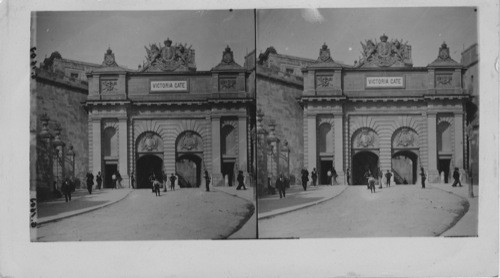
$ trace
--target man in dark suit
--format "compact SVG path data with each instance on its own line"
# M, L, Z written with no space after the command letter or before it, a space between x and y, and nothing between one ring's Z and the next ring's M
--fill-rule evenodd
M176 190L174 189L175 187L175 182L177 178L176 177L173 173L172 173L170 177L170 181L171 185L170 186L171 190Z
M303 169L302 172L302 185L305 192L307 189L307 183L309 180L309 171L308 173L307 169Z
M279 192L280 198L285 197L285 180L283 174L280 174L279 178L276 181L275 185Z
M240 170L237 177L238 185L236 189L239 190L243 187L244 190L248 189L245 187L244 180L243 171Z
M205 170L204 176L206 183L206 190L207 192L211 190L209 190L209 185L211 180L207 170Z

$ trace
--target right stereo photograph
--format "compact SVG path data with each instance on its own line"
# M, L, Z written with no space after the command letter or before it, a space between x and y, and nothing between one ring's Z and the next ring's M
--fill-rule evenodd
M260 238L439 237L474 237L478 236L479 134L479 108L477 10L473 7L421 7L417 8L365 8L304 10L300 9L256 10L256 104L258 233Z

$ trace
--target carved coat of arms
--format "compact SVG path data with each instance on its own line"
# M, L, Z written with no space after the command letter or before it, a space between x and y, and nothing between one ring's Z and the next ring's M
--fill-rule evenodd
M150 133L148 133L143 140L142 145L143 152L144 151L151 151L156 150L158 146L158 142L154 135Z
M401 130L401 133L398 142L398 146L408 147L413 146L414 142L414 137L410 130L407 128L405 128Z
M180 68L187 70L190 69L195 68L194 58L195 54L190 45L188 48L187 44L178 44L172 45L172 41L168 39L164 41L164 47L159 44L150 44L149 48L145 47L147 53L146 57L146 61L141 71L172 71L177 70Z
M394 40L388 41L388 38L385 34L380 37L381 42L377 42L372 40L366 40L365 44L361 42L363 50L361 53L363 58L359 61L359 66L375 66L379 67L398 66L403 66L411 64L411 47L406 43L403 44L402 41Z
M195 135L191 132L186 132L185 136L182 139L181 145L181 149L189 151L196 150L198 147L198 141Z
M374 137L372 133L367 129L363 129L358 139L357 145L360 147L366 148L374 145Z

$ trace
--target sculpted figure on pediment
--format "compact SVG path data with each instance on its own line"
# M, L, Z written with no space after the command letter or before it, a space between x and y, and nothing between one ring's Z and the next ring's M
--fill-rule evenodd
M159 44L150 44L149 48L145 47L147 54L145 63L141 71L147 71L151 72L160 71L172 71L180 69L178 68L185 69L195 68L194 61L194 50L191 48L192 46L187 47L187 44L178 44L172 45L172 41L168 39L164 41L164 47Z
M401 66L411 65L411 48L408 44L398 40L394 40L388 41L388 38L385 34L380 37L380 42L369 40L365 40L365 43L361 43L363 50L361 53L362 57L357 67L366 66L378 67Z

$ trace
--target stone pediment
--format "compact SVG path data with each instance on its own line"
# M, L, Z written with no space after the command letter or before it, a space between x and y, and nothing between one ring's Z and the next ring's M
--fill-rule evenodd
M211 70L214 71L243 71L246 70L234 61L233 51L231 50L229 46L227 46L222 55L222 58L220 63Z
M143 64L141 72L158 72L181 71L196 71L195 58L195 52L192 46L187 47L187 44L181 44L177 43L173 46L171 39L164 40L164 45L158 44L150 44L149 47L145 47L147 53L146 60Z
M361 42L363 50L361 53L362 57L356 67L412 67L411 50L411 46L399 40L394 40L388 41L388 38L385 34L380 37L380 43L376 40L365 40L365 43Z
M438 58L428 65L428 67L461 67L462 65L454 60L450 57L450 51L445 42L443 42L443 43L439 49Z
M336 63L332 58L330 52L330 50L326 44L325 42L319 51L319 55L316 61L312 64L308 66L307 65L307 69L318 69L337 68L342 68L342 64Z
M100 67L99 68L92 71L93 72L101 73L102 72L115 72L132 71L130 70L120 66L116 63L115 56L111 49L109 47L108 50L105 52L103 61Z

